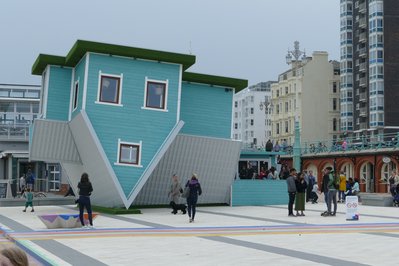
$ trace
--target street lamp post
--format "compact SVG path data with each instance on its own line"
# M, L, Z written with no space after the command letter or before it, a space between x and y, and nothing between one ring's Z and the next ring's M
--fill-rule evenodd
M296 96L295 125L294 129L295 135L293 150L293 165L295 169L300 170L301 168L301 152L300 133L299 110L298 105L299 107L299 97L298 90L296 90ZM306 55L305 51L301 51L299 48L299 42L295 40L294 45L294 50L288 50L286 57L286 63L292 65L292 68L296 76L296 70L301 66L302 62L306 59Z

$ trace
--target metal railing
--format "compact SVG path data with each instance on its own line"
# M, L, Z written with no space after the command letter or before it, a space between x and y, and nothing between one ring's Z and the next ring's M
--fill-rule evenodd
M24 140L28 141L29 139L29 125L27 124L0 124L0 140Z
M358 138L349 138L349 137L337 140L306 142L301 145L301 155L326 153L339 152L362 151L370 150L387 149L399 149L399 132L397 133L390 133L377 135L373 135L369 136L363 135ZM289 150L285 153L292 154L292 150Z

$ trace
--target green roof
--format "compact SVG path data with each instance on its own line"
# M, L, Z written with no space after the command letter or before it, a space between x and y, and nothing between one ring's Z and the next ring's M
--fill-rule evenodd
M235 88L235 92L237 92L247 87L248 85L248 80L226 77L203 74L201 74L188 72L184 72L182 78L183 81L197 83L209 84L212 85L224 87Z
M131 47L126 46L103 43L81 40L77 40L71 49L65 57L52 55L40 54L36 60L32 67L32 74L37 75L42 75L43 72L47 65L54 65L74 67L87 52L91 52L137 58L165 62L175 63L184 65L183 66L184 71L195 63L195 56L191 55L167 52L147 49Z

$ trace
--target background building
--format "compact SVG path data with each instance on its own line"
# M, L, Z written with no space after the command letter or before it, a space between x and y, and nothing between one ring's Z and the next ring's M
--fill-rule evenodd
M0 84L0 183L5 184L17 184L19 177L26 172L29 166L37 175L42 169L37 163L28 161L29 155L29 127L37 117L39 112L40 93L41 89L40 86L30 85ZM7 196L11 197L10 186L7 185ZM5 197L3 193L0 197Z
M395 0L341 0L341 28L341 93L341 130L358 137L362 134L369 134L373 135L399 127L399 109L397 105L399 98L399 53L398 49L399 45L399 1Z
M287 142L287 145L293 145L294 141L294 124L296 119L300 121L301 139L301 143L312 142L319 140L335 139L339 137L339 66L338 62L332 61L328 61L328 52L314 52L312 57L305 57L301 60L290 61L292 68L285 72L279 75L278 83L271 84L273 113L272 118L272 139L281 143Z
M271 138L271 110L270 106L271 102L271 85L275 81L270 81L266 82L262 82L251 86L239 92L234 95L233 120L233 126L232 133L233 139L240 140L242 141L244 147L265 147L265 142Z

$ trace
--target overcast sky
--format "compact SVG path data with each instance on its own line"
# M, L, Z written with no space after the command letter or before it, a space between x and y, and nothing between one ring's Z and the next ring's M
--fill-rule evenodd
M339 60L339 0L147 0L143 1L101 0L0 0L0 26L1 38L0 61L0 83L33 84L40 84L40 77L31 75L31 68L39 53L51 54L65 56L77 39L87 40L181 53L191 53L196 56L196 64L189 71L208 74L248 79L250 85L261 81L276 80L279 73L284 72L288 67L284 61L288 48L293 49L293 42L298 40L302 49L306 49L307 54L311 55L312 51L328 51L330 59Z

